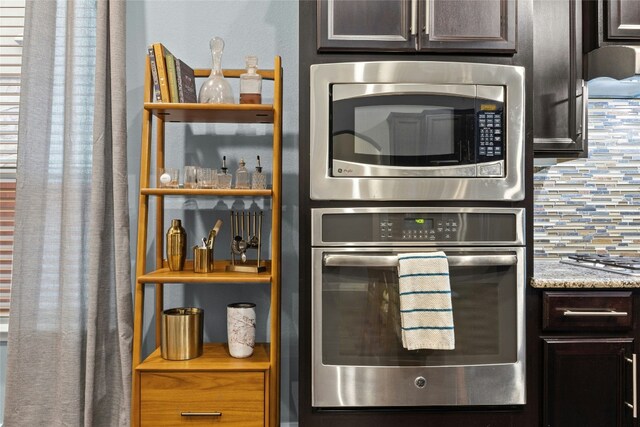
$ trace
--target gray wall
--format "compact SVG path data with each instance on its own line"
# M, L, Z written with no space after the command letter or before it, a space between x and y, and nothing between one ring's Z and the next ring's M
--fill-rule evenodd
M214 36L222 37L226 44L222 62L224 68L244 68L244 55L258 55L260 68L272 68L274 55L281 55L284 72L283 155L283 250L281 378L281 419L283 424L297 421L298 333L298 96L298 4L295 0L173 1L129 0L127 4L127 52L129 195L131 226L131 254L135 257L136 249L140 146L145 56L147 45L160 41L175 55L194 68L208 68L212 65L208 42ZM219 168L222 156L227 156L230 170L234 171L240 158L244 156L251 171L255 165L255 155L260 155L268 175L271 171L270 164L271 125L168 124L166 130L166 165L181 168L188 164ZM267 285L235 284L207 286L169 285L165 299L165 308L187 305L202 307L205 311L205 341L226 341L226 304L239 301L257 302L257 340L269 340L269 290ZM269 209L269 199L248 200L171 198L166 201L165 230L171 218L181 218L187 230L190 247L206 234L218 218L224 221L223 232L216 244L216 258L228 258L230 237L228 216L229 209ZM153 293L150 287L146 293L144 353L152 351L153 322L150 315ZM272 102L272 83L264 82L263 103ZM147 249L148 261L152 260L156 247L150 242ZM238 97L237 81L232 80L236 101ZM132 273L135 268L135 259L132 259Z

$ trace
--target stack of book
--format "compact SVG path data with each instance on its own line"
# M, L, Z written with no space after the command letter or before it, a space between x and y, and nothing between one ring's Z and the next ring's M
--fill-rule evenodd
M154 43L148 47L148 54L150 59L153 84L154 102L173 103L197 103L194 72L192 68L175 56L161 43Z

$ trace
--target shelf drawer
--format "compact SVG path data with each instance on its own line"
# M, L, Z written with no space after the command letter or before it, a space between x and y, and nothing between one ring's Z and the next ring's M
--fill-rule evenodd
M543 292L543 330L548 331L603 331L630 330L633 325L633 297L631 292L599 292L580 291L576 292Z
M142 372L141 377L141 426L173 426L185 424L192 426L207 425L240 426L244 427L265 426L265 372L191 372L185 373L169 372L165 373L155 372ZM208 413L212 415L201 415Z

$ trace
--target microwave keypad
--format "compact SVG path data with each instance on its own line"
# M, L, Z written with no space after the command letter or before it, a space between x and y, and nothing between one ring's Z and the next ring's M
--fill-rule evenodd
M503 136L502 121L502 117L500 113L492 112L480 112L478 114L479 140L478 155L482 157L491 158L495 157L502 158L502 140Z

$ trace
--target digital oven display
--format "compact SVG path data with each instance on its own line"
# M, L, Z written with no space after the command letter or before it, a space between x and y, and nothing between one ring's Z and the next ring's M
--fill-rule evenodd
M409 217L404 219L404 230L432 230L434 227L434 220L431 218Z

